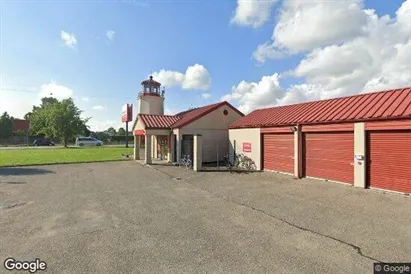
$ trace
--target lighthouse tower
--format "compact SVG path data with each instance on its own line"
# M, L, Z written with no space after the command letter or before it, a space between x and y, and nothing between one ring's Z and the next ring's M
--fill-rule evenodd
M139 108L139 114L164 115L164 93L165 93L164 89L160 91L161 84L153 79L153 76L150 76L149 79L145 80L141 83L142 87L142 91L138 94Z

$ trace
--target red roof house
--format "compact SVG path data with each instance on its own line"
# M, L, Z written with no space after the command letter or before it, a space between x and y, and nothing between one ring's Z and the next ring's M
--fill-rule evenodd
M26 132L28 132L29 128L29 122L28 120L18 119L14 119L13 122L13 132L21 131Z
M134 122L133 129L134 136L142 136L146 139L147 135L154 136L153 143L157 144L166 139L170 150L175 150L175 161L183 155L193 155L193 135L198 134L202 134L203 146L209 146L215 149L203 150L203 162L213 162L222 159L228 152L228 126L232 123L245 115L226 101L225 101L192 109L173 115L138 114ZM216 154L215 147L221 151ZM156 152L151 156L157 158ZM220 155L220 159L216 159L216 155ZM176 143L176 148L170 145ZM152 150L159 152L160 148Z

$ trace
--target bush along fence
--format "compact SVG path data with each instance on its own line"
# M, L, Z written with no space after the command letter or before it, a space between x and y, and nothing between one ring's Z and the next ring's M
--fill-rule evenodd
M0 139L0 146L31 146L35 140L44 139L46 139L44 137L40 136L14 136L4 139ZM61 142L60 141L58 138L52 138L48 140L50 140L55 143L57 144Z
M42 136L13 136L8 138L2 139L0 139L0 146L32 146L34 141L36 140L47 139ZM124 136L113 136L105 138L99 138L106 144L120 145L125 144L126 137ZM132 136L128 136L128 141L129 145L133 145L134 143L134 136L130 135ZM61 143L59 138L49 138L49 141L50 140L56 144L60 144ZM75 142L75 138L71 140L69 140L69 144L73 145ZM94 137L98 139L99 139L98 137Z

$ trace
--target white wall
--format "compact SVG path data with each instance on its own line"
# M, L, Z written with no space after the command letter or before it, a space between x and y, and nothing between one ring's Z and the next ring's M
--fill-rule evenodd
M133 129L133 131L136 130L144 130L145 126L141 119L138 119L136 124L135 122L135 125Z
M140 114L144 114L163 115L164 113L164 98L158 96L148 95L141 95L138 101L139 108L138 113Z
M225 105L224 105L208 114L189 124L182 128L187 129L222 129L227 130L229 125L241 118L242 116L231 108ZM223 116L223 110L227 110L228 114Z
M261 170L261 139L260 128L249 128L245 129L229 129L230 151L230 156L234 155L234 142L235 144L235 152L238 154L243 154L248 157L252 159L255 163L257 170ZM243 152L243 142L251 143L251 152Z
M202 152L203 162L209 162L222 161L224 156L229 153L229 149L228 126L243 116L241 115L228 106L224 105L182 128L178 130L174 130L174 134L189 135L199 134L202 135L202 145L203 147ZM227 110L228 114L224 116L223 111Z
M366 146L366 138L365 123L354 123L354 153L353 157L354 167L354 186L364 188L366 188L366 164L365 160L360 160L355 160L355 155L363 155L366 160L367 155Z

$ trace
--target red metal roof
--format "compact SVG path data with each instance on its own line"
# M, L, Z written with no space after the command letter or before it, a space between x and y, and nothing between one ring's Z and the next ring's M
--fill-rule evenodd
M256 110L234 122L229 128L246 128L267 127L303 124L332 123L340 122L393 119L411 118L411 86L406 88L370 93L339 98L304 103L263 109Z
M149 79L145 80L140 83L143 85L147 85L156 87L160 87L161 85L162 84L158 82L154 80L153 81L153 76L150 76Z
M179 120L182 119L182 116L162 115L141 114L137 116L142 120L144 124L146 129L154 128L163 129L167 128L171 128L171 126Z
M239 111L226 101L221 102L213 104L202 107L196 108L183 113L183 114L182 118L172 125L172 128L180 128L194 121L223 106L226 105L238 113L242 116L244 116L244 114Z
M193 122L198 119L219 108L220 107L225 105L232 109L238 113L242 116L245 115L235 108L230 104L225 101L218 103L185 111L173 116L174 115L157 115L143 114L139 114L137 118L142 120L144 124L146 129L156 129L175 128L179 128L183 127L188 124Z

